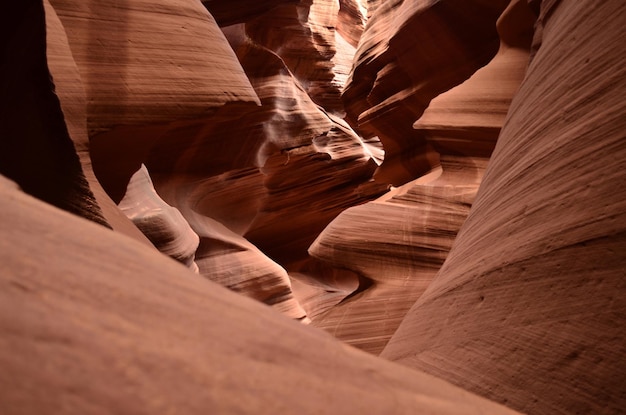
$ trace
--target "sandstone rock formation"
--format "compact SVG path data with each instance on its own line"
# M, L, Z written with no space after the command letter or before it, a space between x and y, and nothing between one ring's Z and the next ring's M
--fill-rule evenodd
M51 3L65 28L72 54L84 85L87 97L87 118L94 168L99 180L117 203L123 195L129 179L157 143L167 142L188 143L188 135L180 132L181 127L200 129L208 116L229 104L258 103L258 99L235 56L210 14L198 2L128 0L116 3L93 1L52 0Z
M353 270L367 279L361 286L361 294L317 317L315 324L328 330L341 339L370 352L379 354L409 309L426 288L443 263L458 231L467 216L512 98L525 73L532 35L533 15L524 2L516 1L498 21L501 45L498 55L462 84L434 98L414 127L440 156L441 169L391 192L379 200L346 210L324 230L310 249L312 255L334 266ZM431 33L419 32L414 35L426 39Z
M625 315L626 225L626 164L625 118L626 64L622 46L626 40L626 7L619 1L599 2L590 0L574 2L542 2L534 42L536 50L521 87L511 107L473 208L440 272L413 307L381 356L428 372L526 413L586 413L619 414L626 405L624 355L626 347Z
M130 178L126 193L118 205L121 210L154 245L158 250L168 256L173 258L187 266L195 272L199 271L198 266L194 261L199 242L199 237L191 228L178 209L171 207L156 193L147 168L142 164L140 169Z
M2 64L0 68L2 110L0 114L0 129L2 139L0 143L0 173L18 183L24 191L49 203L102 224L109 226L89 186L69 134L63 120L64 116L58 97L54 93L46 58L46 39L51 39L53 44L59 38L55 26L47 35L43 5L38 2L21 2L13 9L3 5L7 12L2 14ZM59 53L53 53L53 61Z
M355 67L346 86L343 97L349 121L365 136L378 136L385 147L385 161L377 173L377 179L399 185L416 178L430 170L438 164L437 154L420 133L412 128L413 121L419 118L431 99L466 79L493 57L498 47L498 37L494 23L509 1L424 0L416 1L393 0L380 3L376 8L361 39L355 60Z
M272 0L260 3L247 0L24 0L0 5L0 301L0 412L10 414L170 413L345 413L528 414L565 413L619 414L625 406L626 226L625 178L626 6L617 0Z
M344 122L316 105L302 87L307 81L327 83L317 70L305 71L296 78L280 56L262 45L249 41L249 36L236 27L225 29L230 45L205 8L198 4L156 3L129 0L128 5L53 0L52 4L68 34L69 44L86 91L91 156L98 179L117 203L127 191L129 179L143 162L150 170L157 193L170 196L166 202L181 211L201 240L197 259L201 274L251 295L274 303L282 299L293 305L276 305L291 310L288 314L303 319L303 311L292 298L285 270L264 255L268 254L284 264L306 256L306 248L329 221L346 207L374 198L386 188L367 185L376 164L360 139ZM311 26L334 33L317 21L332 18L322 3L314 8L310 5L286 6L286 18L297 18L296 10L311 10L311 23L295 21L296 32L311 35ZM329 56L330 52L313 58L314 67ZM244 259L231 256L233 242ZM264 38L269 47L277 42L270 34ZM243 238L251 240L266 252L260 251ZM282 282L268 289L268 281ZM188 194L182 195L175 188L185 188ZM106 25L114 19L115 31ZM237 22L241 17L222 17ZM329 67L324 73L333 76Z
M435 414L513 414L517 413L427 375L421 374L345 346L324 333L291 321L265 306L235 294L195 274L179 264L134 241L27 196L5 178L0 178L0 248L0 331L0 404L4 414L76 414L117 413L149 414L181 411L187 414L226 413L274 414L327 413L413 413L424 411Z

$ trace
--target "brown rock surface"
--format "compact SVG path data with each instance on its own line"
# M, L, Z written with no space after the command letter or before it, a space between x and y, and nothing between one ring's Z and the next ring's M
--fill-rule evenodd
M126 193L118 205L120 209L154 245L158 250L182 263L197 273L198 267L194 261L199 242L199 237L191 228L179 210L167 204L157 193L154 187L147 168L143 165L131 178Z
M95 197L95 201L90 203L90 209L94 210L101 209L104 217L113 229L146 243L150 244L145 237L125 216L106 193L95 176L89 152L89 140L87 132L86 111L86 97L81 78L70 50L65 31L56 13L48 1L44 1L46 30L46 55L48 67L50 71L54 85L54 90L60 103L66 128L74 144L75 150L79 157L84 174Z
M405 183L429 171L438 163L437 155L420 133L412 128L413 121L419 118L431 99L466 79L481 66L487 63L497 51L498 43L495 22L507 4L507 0L486 2L482 1L453 0L433 1L427 0L415 1L394 0L382 3L376 8L361 39L355 60L355 66L344 92L343 98L350 123L366 136L378 136L385 147L385 161L377 173L377 179L397 185Z
M132 0L127 4L76 3L68 0L57 0L53 3L67 29L70 45L86 87L92 158L98 178L115 201L120 201L132 174L144 162L150 171L158 193L173 194L166 186L182 186L190 192L187 196L173 195L169 204L194 216L186 219L199 229L206 230L192 210L197 209L209 222L220 221L240 236L238 244L250 245L242 237L248 238L273 258L285 263L306 256L307 247L330 220L346 207L375 198L385 187L359 186L368 181L376 165L356 134L345 123L322 110L307 94L303 85L313 82L327 83L324 76L335 76L325 60L333 54L334 31L325 27L335 19L331 2L318 2L312 5L283 5L271 11L266 18L288 19L297 34L307 42L307 51L318 51L306 62L327 68L321 72L301 64L297 79L284 62L295 62L279 56L261 44L251 42L248 34L236 25L225 30L238 57L206 10L191 4L179 5L175 2L152 3ZM242 270L235 272L231 259L219 266L219 254L210 255L216 266L238 274L243 280L256 268L238 260ZM112 18L117 29L109 34L103 26ZM315 44L317 30L324 33L325 42ZM263 41L277 47L272 31ZM274 263L270 268L280 270L280 279L286 279L283 268ZM219 235L200 235L216 242L223 234L220 230ZM307 10L308 17L301 22L297 10ZM302 53L292 44L285 54ZM200 271L214 279L212 271ZM254 247L254 258L262 253ZM252 283L245 291L254 291Z
M542 2L538 28L535 33L536 52L513 104L473 207L444 266L422 297L418 300L385 349L382 356L435 375L524 412L536 414L559 413L619 414L626 405L625 380L626 324L626 201L626 156L625 123L626 63L623 46L626 41L626 7L622 1L580 1Z
M378 413L495 414L522 410L530 414L569 413L618 414L626 404L626 329L626 195L625 180L626 6L616 0L270 0L265 2L212 0L26 0L0 5L0 333L0 414L77 413ZM293 319L319 326L351 344L401 363L397 364L368 355ZM159 253L116 204L121 206L161 251L199 270L202 277ZM382 196L388 184L409 182ZM501 137L488 169L487 162L501 129ZM539 19L534 30L527 2ZM523 77L519 95L510 103Z
M52 4L66 30L71 50L85 88L87 99L87 120L91 145L91 154L96 174L109 195L119 203L131 176L147 158L153 146L162 142L175 143L183 149L193 135L189 132L201 130L208 118L228 104L248 104L254 106L258 100L234 54L212 17L199 2L127 0L115 3L95 1L51 0Z
M367 279L361 286L362 292L314 319L315 325L327 329L340 339L375 354L379 354L412 305L427 287L447 256L456 235L468 214L512 98L524 75L527 65L534 18L524 2L516 1L498 21L498 29L501 34L501 47L495 58L462 84L436 97L414 126L420 133L441 155L442 169L393 191L379 200L346 210L324 230L310 249L312 255L337 267L351 269Z
M284 414L319 413L357 413L508 414L516 413L437 379L373 357L343 345L322 332L295 323L264 306L234 294L190 272L186 268L127 238L54 208L20 192L14 184L0 176L0 230L5 237L0 240L0 361L0 403L5 414L149 414L181 411L187 414L224 413Z
M223 28L261 102L261 106L249 111L239 112L240 117L206 124L203 131L178 154L168 146L157 146L148 161L158 192L170 193L164 186L185 186L189 193L179 194L167 201L184 211L182 204L187 204L199 213L221 222L236 233L249 239L271 257L286 266L305 257L307 248L317 235L336 215L349 206L374 198L386 190L385 186L369 186L369 181L376 164L361 140L345 122L315 104L283 61L277 54L253 41L246 33L245 24Z
M339 10L339 2L335 0L302 0L296 3L282 5L246 23L246 32L253 41L277 54L282 60L312 100L329 111L342 111L340 96L343 85L335 80L333 57L336 53L335 42L335 31Z
M200 274L213 281L234 291L272 306L288 316L305 322L309 322L305 312L293 295L289 277L285 269L268 257L250 242L221 223L203 214L202 203L209 189L192 181L188 182L176 178L162 179L159 194L173 206L177 206L190 227L199 237L200 242L195 255L195 261L198 266Z

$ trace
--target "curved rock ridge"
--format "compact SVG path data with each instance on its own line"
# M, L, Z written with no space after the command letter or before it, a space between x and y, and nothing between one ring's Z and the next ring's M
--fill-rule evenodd
M306 93L278 55L253 41L247 36L244 24L223 28L262 103L252 111L238 111L239 116L208 123L188 141L185 148L176 149L177 143L162 142L155 146L147 162L159 194L170 193L163 188L174 183L189 190L185 196L181 194L166 201L184 212L186 205L196 212L221 222L234 232L249 239L271 257L286 266L307 256L307 248L323 228L346 207L376 198L386 190L386 186L371 185L371 176L376 166L372 152L381 157L374 147L371 151L345 122L316 105Z
M129 180L143 162L151 173L157 193L172 195L171 184L187 189L188 195L175 194L166 202L183 213L196 232L201 232L200 251L198 264L201 273L232 288L274 304L284 301L289 314L303 320L305 314L292 296L284 267L307 256L306 249L327 223L345 208L375 198L387 188L369 183L381 150L363 143L347 124L315 103L302 86L308 83L296 78L280 56L251 39L243 25L228 26L223 33L203 7L164 2L153 4L139 0L110 4L57 0L53 3L67 31L71 50L86 90L91 160L99 181L116 203L128 192ZM284 5L273 10L272 15L293 22L295 31L308 38L308 46L318 51L311 61L315 64L332 55L334 30L329 29L339 11L338 3L320 2L307 5ZM179 254L189 263L193 242L183 224L181 235L167 235L173 241L187 241ZM143 228L175 230L151 216L155 223L140 222ZM166 40L154 33L158 25L173 30ZM115 20L115 33L104 32L106 20ZM239 255L231 256L230 249L212 248L234 244ZM315 80L319 71L303 72L299 75ZM324 42L317 44L315 30L324 32ZM232 235L213 224L216 220L227 226ZM244 239L248 238L264 251L265 255ZM197 215L207 216L207 229ZM102 84L95 78L110 74ZM110 105L114 95L119 95L115 107ZM151 104L140 106L149 96Z
M340 339L374 354L379 354L410 308L424 291L443 263L461 226L468 215L512 98L524 75L528 61L534 18L524 2L516 1L498 21L498 30L501 34L501 46L494 59L460 85L434 98L414 127L440 153L441 169L391 192L378 200L346 210L322 232L310 249L312 255L332 265L353 270L370 281L360 293L313 320L315 325L327 329Z
M289 317L308 323L306 313L293 294L289 277L285 269L268 257L250 242L218 221L210 217L203 211L202 200L210 190L201 181L200 185L187 177L181 176L172 177L168 175L160 177L156 175L154 181L160 183L158 190L160 196L169 204L178 208L193 231L199 238L199 245L195 253L195 261L201 275L234 291L272 306Z
M340 94L349 75L355 51L367 20L367 2L360 0L279 0L252 4L248 1L227 2L214 0L202 2L216 18L219 25L223 28L240 23L244 24L246 36L255 43L270 50L280 56L302 87L313 100L327 110L342 116L344 115Z
M419 118L431 99L465 80L494 56L498 47L498 37L494 23L509 2L505 0L487 2L483 1L450 0L434 1L426 0L416 1L393 0L381 3L369 20L360 42L355 59L354 68L342 96L349 122L365 137L378 136L385 147L385 161L376 173L377 180L398 185L408 182L429 171L438 164L437 154L420 133L412 128L414 121Z
M41 1L26 1L12 6L8 3L3 5L1 11L2 39L0 77L0 173L12 179L26 192L48 203L106 226L111 227L97 203L80 160L76 153L73 129L69 131L64 120L64 114L69 108L66 101L54 90L66 82L61 73L64 69L63 62L67 47L63 31L52 17L51 33L46 33L46 21L48 17ZM51 56L49 64L46 57ZM77 119L70 114L68 118Z
M622 46L626 40L626 6L622 1L541 2L534 44L538 46L503 128L472 210L439 274L409 312L381 356L427 372L529 414L566 413L620 414L626 404L624 389L626 341L626 255L626 163L625 117L626 63Z
M60 103L66 128L74 144L75 150L79 157L84 174L95 197L94 201L89 203L89 212L97 212L100 208L106 221L114 230L125 234L149 245L151 244L145 237L119 209L106 193L95 176L89 152L89 140L87 132L86 114L86 97L81 78L70 50L65 31L55 11L48 1L44 1L46 34L46 55L48 67L53 80L55 93Z
M368 18L368 2L364 0L339 0L339 10L337 18L336 32L340 36L349 44L353 47L357 48Z
M237 295L196 275L181 265L127 238L27 196L5 178L0 177L0 230L5 237L0 239L0 340L0 401L6 414L150 414L182 411L186 414L243 414L430 413L438 415L466 414L513 414L517 413L434 378L347 347L323 332L293 322L263 305Z
M195 272L199 271L197 265L194 261L196 251L199 245L199 237L190 227L178 209L174 208L161 199L155 190L147 168L142 164L141 168L131 177L126 193L118 205L122 211L143 233L155 246L158 250L182 263Z
M197 117L233 101L256 102L256 97L240 65L213 18L199 2L175 0L124 0L117 2L104 2L93 0L50 0L67 31L70 47L84 83L88 99L88 120L90 135L122 125L143 125Z
M329 111L343 113L343 107L340 96L346 74L337 79L335 72L334 58L349 62L352 57L349 50L344 47L340 56L336 57L335 36L340 6L338 0L302 0L297 3L278 6L271 11L246 22L246 32L252 41L278 54L312 100ZM341 66L347 66L346 62Z
M491 155L507 114L512 99L526 73L533 34L535 16L527 4L526 0L513 0L498 20L496 25L500 39L500 47L495 57L485 66L474 73L468 80L431 100L423 115L412 125L440 154L445 168L444 157L458 155L466 156L466 162L470 163L477 158L481 164Z
M66 30L70 47L84 86L87 98L87 121L91 143L91 154L96 175L109 195L117 202L123 197L129 179L146 159L154 144L163 140L177 142L183 147L187 136L178 134L182 118L199 130L214 113L230 104L257 106L258 99L236 57L213 18L199 2L160 0L156 1L126 0L119 2L52 0L52 4Z

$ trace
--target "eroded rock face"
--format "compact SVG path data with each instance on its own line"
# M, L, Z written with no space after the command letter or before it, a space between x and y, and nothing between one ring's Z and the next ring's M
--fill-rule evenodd
M382 3L376 8L361 39L355 60L355 66L342 97L345 104L349 122L364 136L378 136L385 147L385 161L377 173L377 179L399 185L421 176L438 164L438 156L422 135L412 128L414 121L419 118L431 99L466 79L493 57L498 47L498 36L496 32L495 21L508 4L507 0L489 2L457 0L432 1L428 0L414 1L393 0Z
M118 205L122 211L143 233L155 246L158 250L182 263L195 272L198 272L198 266L194 261L199 242L199 237L191 228L178 209L174 208L163 201L156 192L146 166L142 165L140 169L131 177L126 193Z
M527 413L622 413L626 400L622 384L626 374L623 356L626 351L625 315L626 224L625 203L626 142L624 138L625 119L626 65L621 45L626 41L624 22L626 6L618 1L602 2L589 0L576 2L542 2L534 44L538 47L510 111L473 207L442 270L413 307L381 356L428 372Z
M0 177L0 280L0 368L0 399L4 412L11 414L81 414L120 413L149 414L182 411L187 414L226 413L266 414L339 413L416 413L426 411L435 414L513 414L517 413L439 380L344 346L331 336L290 320L263 305L237 295L205 279L139 243L29 197L4 178Z
M64 0L28 0L0 7L2 110L0 114L0 172L16 183L0 178L0 400L10 413L347 413L531 413L620 413L624 405L625 303L625 121L624 5L617 1L461 0L295 0L247 1L122 0L114 2ZM320 326L342 340L402 364L386 362L342 344L324 332L289 320ZM198 270L202 277L157 253L148 238L163 252ZM471 394L458 386L512 407L513 411ZM117 201L147 236L117 208ZM487 162L501 131L501 137L488 168Z
M227 104L256 104L258 99L231 49L210 14L198 2L127 0L115 3L94 1L52 0L52 4L66 30L70 47L87 94L87 119L91 143L91 152L95 172L106 190L117 203L124 195L128 181L156 144L163 142L177 142L179 147L187 144L192 131L201 129L208 115L222 108ZM183 126L189 130L179 133Z
M128 219L118 208L102 187L100 183L95 176L89 151L89 139L87 129L86 97L84 87L70 48L65 31L54 9L48 1L44 1L46 32L46 53L47 63L54 85L54 91L60 103L64 122L77 154L78 154L83 172L95 199L88 204L89 214L97 213L100 208L107 223L115 230L147 244L151 244L145 237ZM19 155L13 154L16 160L20 160ZM24 161L19 162L25 165ZM55 166L55 170L60 168Z
M324 230L309 250L312 255L334 266L353 270L370 281L360 285L362 292L316 318L315 324L328 330L349 343L375 354L379 354L412 305L428 286L445 259L460 228L469 212L512 98L524 75L528 61L534 17L524 2L515 1L498 21L501 44L498 54L464 83L436 97L414 125L421 136L437 150L441 161L441 168L428 175L391 192L379 200L346 210Z
M68 32L69 43L86 89L90 150L96 174L109 195L118 203L126 192L130 178L143 162L150 171L157 192L182 213L200 239L197 261L201 273L234 289L277 305L284 298L291 315L301 319L305 316L290 292L285 270L307 257L306 249L323 228L345 208L375 198L387 190L385 185L373 186L369 183L376 164L368 147L341 118L340 83L333 68L341 66L344 79L353 51L351 45L338 54L334 45L340 4L332 1L268 3L252 15L245 13L217 13L220 24L242 22L221 29L200 4L130 0L123 4L107 4L58 0L52 2ZM237 245L237 259L221 246ZM114 30L105 25L108 20L115 20ZM289 34L272 29L289 27ZM268 280L279 284L268 289ZM206 2L209 9L220 4ZM380 158L380 151L374 147L375 156Z
M74 145L64 121L64 110L55 91L55 80L51 80L51 71L56 77L64 47L62 33L58 25L52 24L50 32L46 33L46 15L41 1L25 1L15 5L14 10L7 4L2 7L2 64L0 70L1 105L0 118L0 173L16 182L25 192L60 208L110 227L90 187ZM47 41L55 48L50 69L46 58ZM57 78L58 87L64 82Z

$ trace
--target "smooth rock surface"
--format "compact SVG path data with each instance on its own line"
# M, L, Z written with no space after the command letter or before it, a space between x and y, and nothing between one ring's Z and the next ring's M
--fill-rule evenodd
M23 1L13 6L8 2L0 7L0 26L2 26L0 80L0 173L16 182L26 192L53 205L106 226L110 226L96 201L87 179L64 119L64 110L55 91L56 86L50 72L55 70L56 60L50 69L47 62L48 41L53 47L59 42L63 43L62 32L58 26L52 26L50 34L46 33L46 15L42 1Z
M126 193L118 205L120 209L154 245L162 253L179 261L197 273L198 267L194 261L196 251L199 245L199 237L191 228L179 210L167 204L157 193L154 187L147 168L143 165L131 178Z
M202 211L202 199L207 196L202 190L208 190L192 182L182 181L177 178L161 179L159 193L169 204L178 208L193 231L199 238L199 246L195 253L195 261L202 276L234 291L272 306L286 315L306 323L309 322L305 312L293 294L289 277L285 269L268 257L250 242L220 222L205 215Z
M622 1L579 1L543 2L534 40L535 52L519 92L514 100L473 208L438 276L418 300L382 353L384 357L427 372L529 414L564 413L620 414L625 406L626 352L626 213L626 157L625 122L626 61L622 46L626 41L626 7Z
M493 60L462 84L434 98L414 127L440 154L441 169L391 192L378 200L346 210L322 232L310 249L311 254L333 266L353 270L366 279L361 285L359 295L346 300L313 320L315 325L326 329L342 340L375 354L380 353L410 308L428 286L445 259L460 228L469 212L512 98L524 75L528 61L534 18L524 1L514 1L498 21L498 30L501 35L501 47Z
M366 137L378 136L385 147L385 161L376 174L377 180L400 185L425 174L438 164L437 154L420 133L412 128L414 121L419 118L431 99L465 80L494 56L499 45L495 22L509 1L425 0L413 1L393 0L380 3L369 20L360 42L355 59L354 68L342 96L350 124Z
M65 30L50 3L44 0L46 32L46 55L48 67L54 84L54 91L60 103L64 121L68 133L74 144L75 150L79 157L84 175L95 198L89 205L89 209L96 212L100 209L107 223L115 230L125 234L149 245L151 244L145 237L128 219L118 208L104 190L93 172L91 157L89 151L89 140L87 128L86 96L82 81L69 46Z
M116 203L123 197L129 179L147 159L154 145L163 141L174 142L184 147L189 138L189 134L180 135L181 119L185 127L200 130L208 118L228 104L256 106L258 100L237 59L211 15L199 2L160 0L156 1L128 0L113 2L62 0L50 1L66 30L71 51L83 83L87 98L87 121L94 171L107 192Z
M239 413L262 414L410 413L455 414L516 414L512 411L437 379L376 358L346 346L322 332L293 322L260 304L237 295L192 273L181 265L127 238L26 196L14 184L0 176L0 230L5 237L0 240L0 386L0 403L5 414L148 414L178 412L189 414L226 414Z

